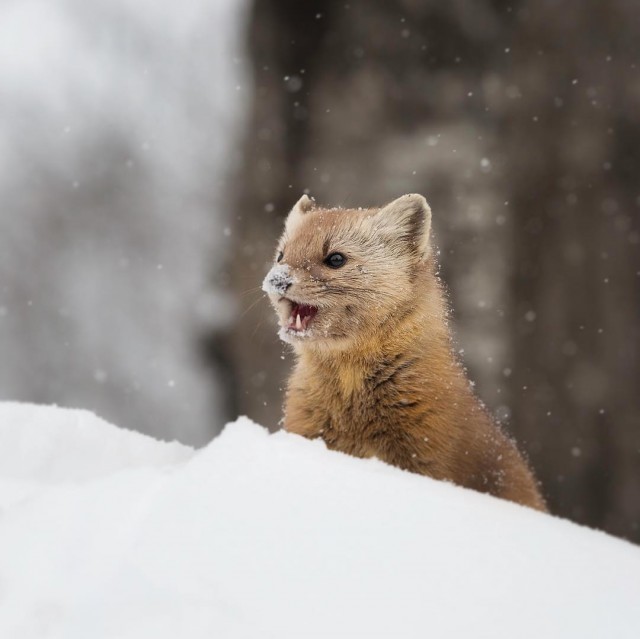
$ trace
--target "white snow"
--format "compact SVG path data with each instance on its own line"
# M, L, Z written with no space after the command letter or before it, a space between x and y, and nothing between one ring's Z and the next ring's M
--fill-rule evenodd
M640 626L640 549L626 542L516 505L392 468L374 460L359 460L326 450L322 444L284 433L272 435L244 418L227 426L221 436L199 451L116 428L86 412L17 404L0 404L0 638L28 638L259 638L548 637L637 637Z

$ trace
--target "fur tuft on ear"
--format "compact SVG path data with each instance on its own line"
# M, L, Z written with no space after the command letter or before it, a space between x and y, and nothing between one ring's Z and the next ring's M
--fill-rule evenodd
M426 260L429 255L430 246L431 210L425 198L418 194L407 194L398 198L380 209L376 215L380 228L392 231L398 236L411 243L422 260Z
M292 211L296 211L301 213L305 213L314 208L315 204L314 200L307 195L308 194L303 194L301 198L297 201L292 210Z
M306 194L304 194L296 203L291 210L286 220L285 228L290 232L292 231L295 226L300 220L303 215L311 210L315 207L315 201Z

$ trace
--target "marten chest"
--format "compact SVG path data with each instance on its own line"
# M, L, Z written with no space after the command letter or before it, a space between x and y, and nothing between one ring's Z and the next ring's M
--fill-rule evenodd
M424 422L428 412L404 373L410 367L401 361L364 379L356 389L346 388L338 383L310 386L291 389L287 409L286 426L288 430L313 438L321 437L330 448L360 457L376 457L405 468L415 467L419 456L424 462L427 449Z
M376 409L376 403L361 395L355 395L345 400L338 398L323 405L318 403L313 411L314 422L318 428L318 434L327 444L331 448L361 457L379 456L379 449L381 441L388 432L390 425L389 415Z

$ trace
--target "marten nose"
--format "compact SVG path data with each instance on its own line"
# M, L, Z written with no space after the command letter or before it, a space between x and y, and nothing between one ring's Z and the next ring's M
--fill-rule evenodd
M293 278L290 272L288 265L276 265L268 272L263 282L262 287L263 291L269 294L275 294L284 295L293 283Z

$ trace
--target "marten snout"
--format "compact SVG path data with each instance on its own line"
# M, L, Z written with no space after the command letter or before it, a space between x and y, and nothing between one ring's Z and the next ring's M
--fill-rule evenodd
M264 279L262 286L262 290L268 294L277 295L284 295L293 283L294 281L288 265L274 265Z

